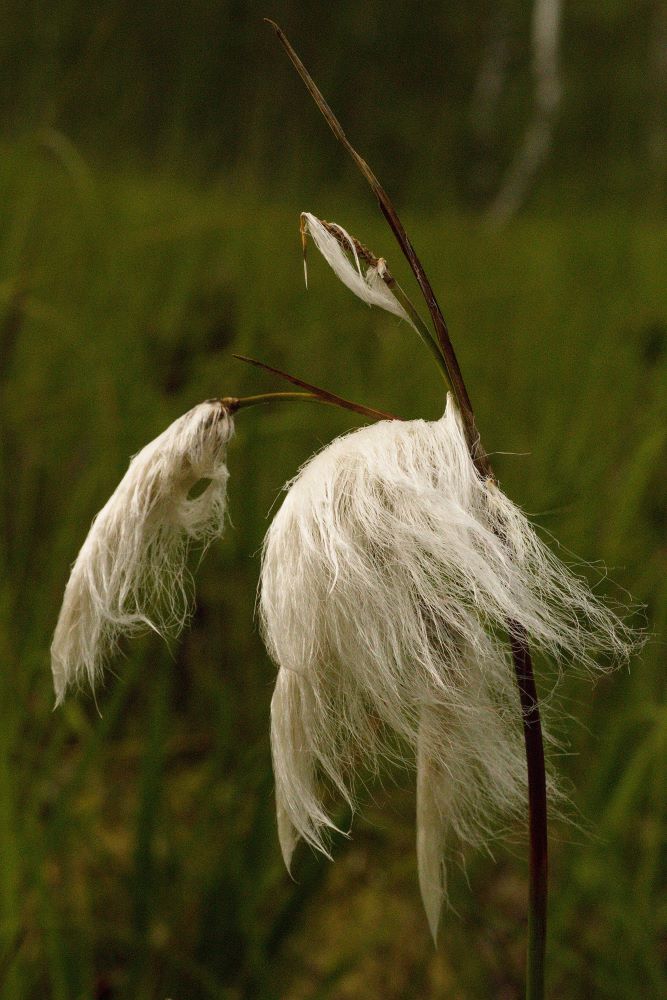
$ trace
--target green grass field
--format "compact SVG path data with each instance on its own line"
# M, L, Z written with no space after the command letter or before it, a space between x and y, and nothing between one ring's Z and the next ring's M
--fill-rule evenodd
M400 772L373 789L349 841L337 842L335 866L300 849L293 883L281 867L273 812L267 720L274 670L262 648L253 614L261 540L280 489L312 451L358 421L322 406L267 409L240 414L231 450L230 530L196 568L198 601L192 627L168 649L153 636L124 647L99 698L73 697L54 714L48 650L68 570L91 522L138 449L186 409L205 398L281 387L232 359L233 351L254 355L352 398L408 416L437 417L443 404L438 376L410 329L354 300L312 252L308 293L303 287L297 213L306 208L347 227L404 275L394 246L371 202L324 191L311 202L266 203L247 186L223 181L205 188L183 175L91 167L58 133L1 149L0 164L0 583L0 994L5 1000L123 998L135 1000L284 1000L520 997L525 936L526 846L522 829L509 831L490 857L470 855L452 870L451 903L435 953L420 907L413 842L413 779ZM571 821L553 824L548 994L560 1000L657 998L666 995L665 798L662 780L667 740L664 671L667 600L665 565L667 466L667 239L662 222L609 211L523 218L498 233L464 214L413 218L407 205L404 219L436 287L473 397L483 438L507 491L613 601L643 603L651 640L631 669L596 683L565 674L554 702L552 727L564 742L558 763L572 798ZM540 663L541 691L551 690L554 670Z

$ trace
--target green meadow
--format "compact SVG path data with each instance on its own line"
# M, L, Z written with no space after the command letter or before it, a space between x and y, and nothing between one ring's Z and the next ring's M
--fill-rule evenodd
M408 417L438 417L443 405L442 386L427 354L407 326L356 301L311 251L308 292L304 289L297 215L306 209L341 223L382 256L412 290L382 218L360 188L313 187L306 202L290 185L282 198L238 177L213 181L167 163L155 168L93 162L54 128L4 143L0 160L0 830L0 993L5 1000L165 1000L322 1000L326 998L520 998L525 945L526 841L522 828L508 830L488 856L469 853L451 866L451 905L434 951L419 900L413 839L413 776L398 770L367 789L350 838L336 841L334 865L300 847L292 881L282 868L274 820L268 727L274 669L261 645L254 610L261 541L282 486L313 451L360 420L323 406L270 407L240 413L230 455L230 521L225 538L192 561L198 597L191 627L167 646L154 635L124 645L95 700L86 691L54 713L48 650L67 575L93 516L116 486L131 456L187 408L208 397L280 389L275 379L232 360L233 352L253 355L349 397ZM632 606L651 639L629 670L590 680L566 669L557 686L552 665L536 665L570 805L553 823L548 982L552 998L653 998L667 994L664 960L667 711L665 706L667 415L667 239L662 219L613 206L527 211L500 231L462 209L419 213L402 199L406 225L438 292L474 402L481 432L507 493L525 508L558 551L612 601Z

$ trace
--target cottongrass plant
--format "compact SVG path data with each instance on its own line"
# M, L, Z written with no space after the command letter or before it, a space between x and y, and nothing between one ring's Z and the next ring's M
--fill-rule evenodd
M104 663L115 648L121 635L133 635L150 628L162 634L178 632L188 618L192 589L185 562L192 541L205 545L222 534L225 522L228 472L225 462L226 449L234 429L232 416L221 401L213 400L199 404L180 417L133 458L123 479L96 518L73 566L64 597L51 648L52 666L57 703L62 702L68 686L87 680L93 688L100 677ZM199 496L190 497L190 491L201 480L209 480Z
M639 643L617 616L598 601L587 586L567 571L540 542L522 513L501 492L478 433L472 404L437 297L395 207L371 168L350 142L335 114L277 23L268 21L329 127L368 184L420 288L433 328L432 334L383 266L378 275L399 299L453 391L443 421L433 426L417 422L416 446L410 424L392 431L403 444L374 464L375 477L364 478L366 449L334 445L343 472L329 466L326 449L295 481L285 503L284 536L278 520L265 549L262 598L267 638L280 666L275 705L274 754L278 759L279 825L287 860L299 832L316 845L330 822L310 778L317 765L350 800L347 772L354 771L356 749L368 749L373 760L383 727L393 728L415 751L418 771L418 847L422 893L433 931L446 885L441 858L446 831L451 825L465 839L483 837L487 824L486 803L508 812L514 811L522 782L507 697L508 665L514 673L525 753L530 844L526 1000L544 1000L548 879L547 780L542 725L529 641L554 654L593 664L592 649L623 660ZM323 571L325 583L302 592L308 611L301 639L281 644L281 626L271 612L281 596L272 588L272 550L282 548L281 536L293 538L292 564ZM314 488L308 471L321 465L332 481ZM424 427L436 427L449 443L442 454ZM347 440L364 442L384 433L373 428ZM323 733L342 753L335 761L322 743ZM504 632L510 656L501 649L499 635ZM383 673L379 681L373 673L373 664ZM346 253L350 238L338 242ZM350 703L351 690L360 700ZM407 531L400 528L407 513Z
M127 473L96 519L72 569L52 644L52 666L58 703L71 684L96 683L120 636L148 628L164 633L181 628L187 618L192 589L185 559L192 542L205 544L223 533L226 505L226 452L238 409L274 401L316 401L344 407L377 422L339 438L311 459L287 486L284 501L268 531L263 550L259 605L264 642L279 668L270 712L279 840L288 869L299 837L329 856L329 834L335 827L323 795L327 784L353 808L359 771L378 770L383 759L411 763L417 775L417 850L420 888L434 939L446 890L445 857L453 841L485 845L498 829L523 813L528 800L530 857L527 1000L543 1000L547 901L547 791L557 799L557 782L545 770L542 728L529 644L561 662L573 660L594 673L626 659L637 641L631 630L541 540L522 511L501 492L479 438L470 399L433 289L393 206L374 174L355 150L282 31L273 26L324 117L367 180L419 284L433 324L433 334L380 258L335 224L305 212L300 220L304 253L309 235L341 280L361 299L407 321L425 342L451 388L442 419L401 421L254 361L305 390L208 401L191 409L133 459ZM198 496L190 491L200 480L208 481Z
M260 609L266 646L280 668L272 705L272 738L280 843L288 868L298 837L328 854L327 831L336 828L321 799L320 774L354 807L354 776L363 764L376 769L383 756L417 762L417 838L420 887L434 938L446 886L444 860L447 831L465 843L484 844L498 826L523 813L526 800L526 766L513 670L506 639L507 623L526 634L537 649L597 668L591 653L605 654L610 664L626 657L631 639L623 623L542 542L525 516L491 480L482 478L471 459L458 408L450 395L441 420L382 421L339 438L310 460L287 488L285 499L266 536L261 576Z

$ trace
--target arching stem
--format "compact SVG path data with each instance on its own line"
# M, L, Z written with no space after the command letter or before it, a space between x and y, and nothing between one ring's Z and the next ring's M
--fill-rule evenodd
M305 402L326 402L313 393L297 392L272 392L241 397L224 397L219 401L231 415L240 410L256 406L278 402L298 401Z
M274 392L243 397L226 397L222 401L231 413L235 412L239 409L267 403L285 401L302 401L323 403L350 411L374 420L391 420L402 419L392 414L351 401L320 387L312 385L290 374L259 361L242 355L233 355L237 359L267 371L307 391L303 392Z

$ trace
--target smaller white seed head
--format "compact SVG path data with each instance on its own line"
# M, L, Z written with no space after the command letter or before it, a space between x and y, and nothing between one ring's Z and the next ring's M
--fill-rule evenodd
M224 531L228 471L225 464L226 446L233 433L233 420L220 401L208 401L189 410L135 456L118 487L96 517L73 566L50 649L57 704L61 702L69 686L86 680L94 686L119 637L153 629L161 634L179 631L187 619L191 602L191 586L186 564L189 543L196 541L205 545ZM190 499L189 492L199 480L210 480L199 496Z
M414 325L403 307L382 278L386 270L386 262L380 258L376 264L370 264L360 259L354 240L346 230L336 224L329 223L328 228L315 216L310 213L301 213L303 234L310 234L320 252L338 277L352 292L369 305L381 308ZM336 231L340 239L333 235L332 228Z

